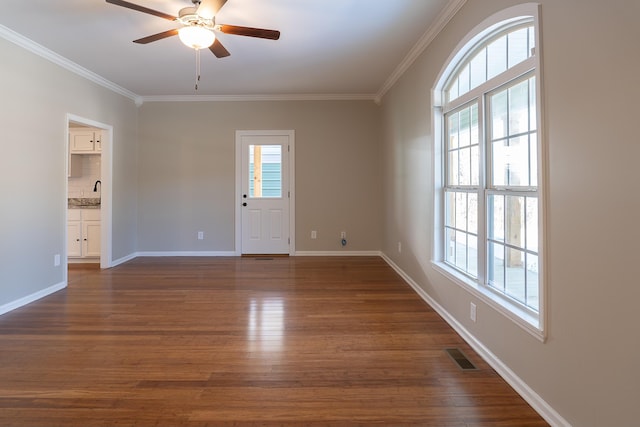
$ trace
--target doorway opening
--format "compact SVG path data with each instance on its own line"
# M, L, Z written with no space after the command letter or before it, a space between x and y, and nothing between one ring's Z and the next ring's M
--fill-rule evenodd
M66 244L64 260L65 264L65 282L68 278L68 269L70 265L77 266L99 265L100 268L109 268L112 264L112 140L113 128L109 125L67 113L66 122L66 206Z

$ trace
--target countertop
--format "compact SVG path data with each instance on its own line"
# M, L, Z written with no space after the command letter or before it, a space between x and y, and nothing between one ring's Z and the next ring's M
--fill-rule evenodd
M68 209L100 209L101 205L101 198L68 198Z

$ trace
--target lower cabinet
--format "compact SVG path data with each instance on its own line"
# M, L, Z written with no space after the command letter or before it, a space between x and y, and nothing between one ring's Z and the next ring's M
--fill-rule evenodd
M73 258L100 258L101 234L100 209L68 209L68 257Z

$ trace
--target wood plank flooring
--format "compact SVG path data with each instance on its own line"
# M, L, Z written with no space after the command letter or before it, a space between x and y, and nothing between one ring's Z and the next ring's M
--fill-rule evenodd
M9 426L345 426L427 426L450 427L507 426L544 426L548 425L379 257L298 257L264 259L244 258L139 258L109 270L71 268L67 288L30 305L0 316L0 426ZM459 347L479 369L462 372L443 349Z

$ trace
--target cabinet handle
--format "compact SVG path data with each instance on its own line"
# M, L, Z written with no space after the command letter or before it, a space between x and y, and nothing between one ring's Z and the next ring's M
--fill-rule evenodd
M80 241L80 239L76 239L76 241Z
M86 237L85 239L82 240L87 241Z

